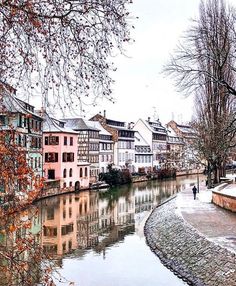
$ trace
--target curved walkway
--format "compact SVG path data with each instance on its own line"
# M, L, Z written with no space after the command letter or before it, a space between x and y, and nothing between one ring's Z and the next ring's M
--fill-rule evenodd
M199 285L219 286L225 284L231 286L236 285L236 271L235 267L236 263L236 214L229 212L211 204L211 191L206 190L205 186L201 185L200 191L197 195L197 199L193 201L193 195L190 187L178 194L177 197L154 210L146 222L144 230L147 242L154 253L160 258L162 262L176 274L190 285Z

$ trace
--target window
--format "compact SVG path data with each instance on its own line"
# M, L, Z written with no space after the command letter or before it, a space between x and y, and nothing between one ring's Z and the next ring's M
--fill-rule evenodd
M54 208L48 208L47 211L47 220L54 220Z
M59 136L46 136L45 139L45 145L59 145Z
M72 152L68 153L64 152L62 157L62 161L65 162L74 162L74 153Z
M73 146L73 137L70 137L70 146Z
M57 236L57 228L53 227L46 227L46 226L43 228L44 236L54 237Z
M49 145L49 137L46 136L45 139L45 143L44 141L45 145Z
M87 167L85 167L85 177L87 177L88 173Z
M64 145L67 145L67 138L68 137L64 136Z
M66 178L66 173L67 173L65 168L63 171L63 178Z
M22 142L20 133L18 136L18 145L21 146Z
M63 183L63 188L66 188L66 182Z
M42 139L40 138L38 138L38 148L42 148Z
M6 116L4 115L0 115L0 125L6 125Z
M22 115L19 114L18 121L18 127L22 127Z
M70 168L69 173L69 177L72 177L72 168Z
M49 152L51 153L45 153L45 162L58 162L58 153L53 153Z
M83 170L84 169L80 168L80 177L83 177Z
M72 187L72 182L69 182L69 187Z
M49 171L48 169L48 179L55 179L55 170L54 169L50 169Z
M27 147L27 136L25 134L23 137L23 146L26 147Z
M62 226L61 229L61 234L64 235L68 234L69 233L73 232L73 223L71 224Z

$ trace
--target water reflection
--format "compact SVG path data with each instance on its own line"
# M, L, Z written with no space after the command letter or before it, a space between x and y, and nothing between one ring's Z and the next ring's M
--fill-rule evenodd
M40 204L42 216L43 231L42 236L42 242L44 250L55 258L59 258L78 249L89 249L93 248L98 253L102 252L106 247L116 243L123 239L127 234L135 232L135 220L141 218L136 215L148 211L177 192L181 189L181 184L173 180L158 182L154 181L137 183L133 185L127 185L115 188L106 193L100 193L97 191L83 191L77 194L73 194L65 195L44 200Z
M35 283L49 281L49 274L46 270L42 275L42 271L49 267L49 263L44 264L48 258L43 252L41 242L41 228L42 226L40 216L36 207L32 206L27 209L23 209L16 212L7 208L1 208L0 235L0 285L7 285L15 286L21 285L28 286L35 285Z
M6 216L2 216L0 227L0 285L32 285L44 281L49 281L50 271L52 267L60 273L57 279L61 279L61 274L74 282L73 271L70 266L75 262L75 268L81 270L79 277L79 285L137 285L142 282L139 276L142 272L139 268L147 267L141 263L148 262L150 285L156 285L156 259L146 245L143 236L143 227L146 219L152 209L194 181L194 176L175 180L142 182L114 188L108 192L102 193L95 191L86 191L54 197L42 200L35 205L21 212ZM126 267L134 263L137 270L126 278L126 283L120 281L119 263ZM92 270L93 275L85 275L86 271L92 268L100 269L100 271ZM175 281L168 285L182 285L175 276ZM127 253L138 253L136 261L131 261L135 254L127 255ZM116 265L112 271L109 267L115 261ZM105 275L108 268L110 277ZM57 285L69 285L59 283L54 280ZM91 278L96 280L90 283ZM121 255L125 257L122 262ZM98 258L102 258L103 263ZM80 263L78 268L78 258Z

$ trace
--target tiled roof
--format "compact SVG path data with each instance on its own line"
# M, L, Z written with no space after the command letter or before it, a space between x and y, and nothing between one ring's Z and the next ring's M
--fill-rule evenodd
M43 132L61 132L77 134L79 133L73 130L73 129L69 127L65 127L63 123L60 127L60 120L55 119L50 117L47 113L44 113L44 117Z
M101 135L107 135L111 136L112 134L105 129L103 127L100 123L99 121L84 120L86 124L87 125L88 125L99 130Z
M100 130L96 128L91 126L91 125L86 124L86 121L84 119L80 118L70 118L66 119L61 119L66 122L65 126L73 129L76 130L80 131L81 130L91 130L98 131Z
M2 101L0 109L0 112L10 112L14 113L18 112L24 114L30 114L40 119L40 118L43 120L35 111L34 113L34 107L31 105L15 97L14 95L7 91L4 91L2 97ZM29 106L31 110L27 109L26 106Z

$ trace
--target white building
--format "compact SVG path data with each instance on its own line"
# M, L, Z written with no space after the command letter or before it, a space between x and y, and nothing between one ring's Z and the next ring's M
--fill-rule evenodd
M153 153L153 168L156 169L160 168L165 164L167 147L167 131L165 127L163 127L159 120L157 120L151 121L149 117L148 120L139 119L134 126L133 129L139 132L151 148L151 152Z
M139 172L140 173L144 172L147 173L147 172L152 170L153 162L153 153L151 152L151 148L150 146L138 131L136 132L135 133L135 165L134 163L135 168L135 172Z
M112 139L114 143L114 157L113 159L114 165L122 169L128 168L131 172L134 172L135 151L134 142L135 140L134 135L135 131L129 126L124 122L119 121L106 118L106 115L102 116L101 114L96 114L95 116L90 119L91 120L95 121L99 121L104 128L105 129L112 134Z

